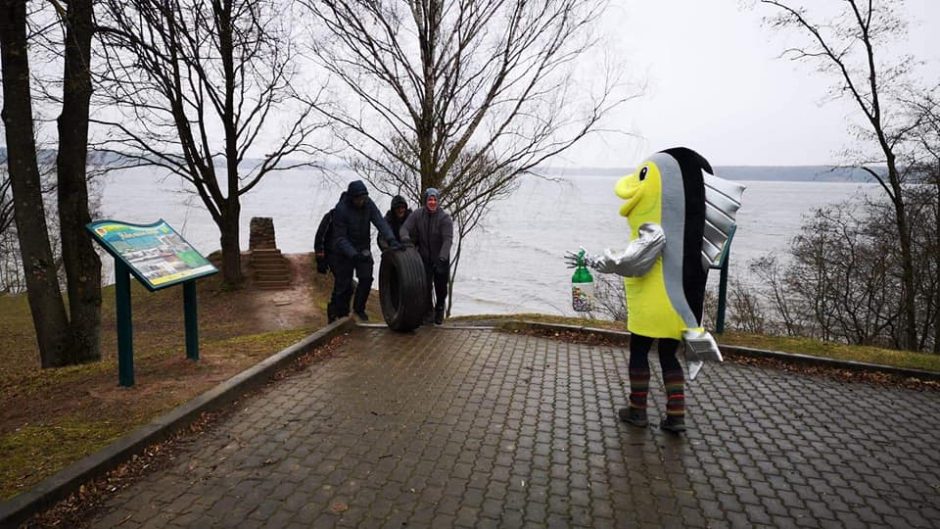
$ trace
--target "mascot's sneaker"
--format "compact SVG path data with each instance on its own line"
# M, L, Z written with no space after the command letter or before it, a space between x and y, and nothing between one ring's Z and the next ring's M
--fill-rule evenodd
M660 423L660 428L666 431L677 434L686 431L686 427L684 419L684 416L676 416L668 416Z
M646 409L631 407L625 407L618 410L619 419L622 421L638 427L644 427L648 426L648 421Z

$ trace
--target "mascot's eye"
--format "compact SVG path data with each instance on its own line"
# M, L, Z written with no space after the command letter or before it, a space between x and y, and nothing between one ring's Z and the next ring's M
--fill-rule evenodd
M646 174L647 176L648 169L647 167L643 167L640 172L639 175L639 180L641 181L645 180Z

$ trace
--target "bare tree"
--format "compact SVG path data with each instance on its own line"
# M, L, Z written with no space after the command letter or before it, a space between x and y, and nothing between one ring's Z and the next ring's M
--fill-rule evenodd
M904 34L906 25L896 12L903 0L840 0L838 5L813 6L818 12L828 8L836 11L828 18L816 18L798 2L786 0L760 0L778 11L778 15L770 19L771 26L780 29L796 29L805 39L804 43L785 50L784 55L794 60L811 62L823 73L836 79L832 95L846 97L856 104L865 120L865 128L859 130L862 139L872 144L877 155L860 157L858 164L878 182L891 202L900 250L904 347L917 350L918 340L915 295L915 275L910 222L902 188L906 176L897 151L910 133L913 124L901 118L903 111L896 96L911 68L912 62L908 56L886 61L878 54L887 42ZM879 170L880 165L886 166L886 172Z
M574 70L578 60L593 46L592 24L604 8L600 0L423 0L412 2L397 0L303 0L323 33L313 37L312 51L316 59L359 102L337 101L317 108L337 125L338 136L353 153L352 166L384 194L406 194L417 200L426 187L440 188L442 207L451 212L457 224L458 260L461 240L478 225L493 201L510 194L518 177L565 150L599 126L602 116L625 99L617 97L613 75L599 79L600 86L576 88Z
M11 181L8 173L4 168L0 168L0 234L5 233L13 226L14 222L13 199L11 187ZM5 166L6 160L3 160Z
M44 367L59 365L68 348L69 328L49 239L43 202L34 131L26 25L27 9L26 0L3 0L0 4L0 57L2 61L3 107L2 114L6 135L8 169L14 204L14 214L21 258L27 286L27 294L40 351L41 362Z
M927 291L934 294L924 305L932 311L933 317L928 319L933 326L933 353L940 353L940 85L936 85L932 90L912 89L904 99L908 109L908 120L916 125L910 132L908 144L910 148L907 163L915 177L916 182L923 185L916 189L920 195L926 195L926 200L920 200L927 204L927 216L932 218L932 222L919 223L920 229L931 229L934 235L924 241L923 255L932 256L915 269L927 276Z
M764 288L761 294L767 299L772 313L771 320L774 325L774 331L782 331L789 336L797 336L804 335L810 327L809 320L806 316L801 303L794 293L788 290L786 284L786 271L775 255L767 255L748 263L750 272L760 279ZM784 326L779 329L779 325Z
M57 0L49 0L28 12L26 2L5 2L4 51L11 55L3 64L5 116L8 145L9 189L0 181L0 231L4 252L20 252L23 267L12 266L4 255L3 270L4 288L20 288L20 274L28 294L43 367L70 365L100 359L100 261L85 226L90 220L86 167L89 102L91 93L90 70L90 49L94 31L93 24L92 0L72 0L63 5ZM62 95L52 99L62 107L59 118L56 170L48 167L45 175L40 173L40 158L46 163L52 156L39 156L36 146L29 67L29 56L32 44L49 49L63 60L64 72L58 79ZM57 194L58 217L47 217L43 198L43 194ZM68 291L69 310L67 315L61 298L59 268L63 269ZM45 24L43 9L46 5L53 8L52 24ZM16 238L12 237L8 221L11 211L16 220ZM28 34L29 24L37 19L44 30ZM60 26L63 39L48 38ZM7 202L7 190L12 191L12 202ZM44 187L44 176L52 184Z
M732 280L729 291L730 295L729 304L729 326L733 329L752 334L764 334L767 322L760 300L759 295L738 281Z
M92 93L91 68L91 45L94 33L93 14L93 0L69 0L64 7L56 0L51 0L64 26L63 53L62 104L58 122L58 147L56 163L60 240L67 285L70 325L70 345L67 364L100 360L101 292L101 262L85 226L91 222L88 187L87 162L90 101Z
M847 343L899 347L904 344L903 311L900 283L902 268L896 248L896 228L891 221L894 208L888 199L881 197L864 203L846 202L821 208L806 217L799 233L791 242L791 259L783 266L770 256L750 263L751 271L761 279L760 293L774 311L776 321L766 321L773 324L782 323L787 334L813 337ZM912 232L912 247L915 266L918 270L915 283L917 311L918 350L936 349L937 291L940 286L936 264L937 240L935 216L940 208L937 195L929 185L904 187L910 220L920 228Z
M598 317L626 323L628 317L623 277L613 274L595 274L594 297L594 308L589 315L592 319Z
M311 105L299 103L291 84L295 73L294 51L290 31L290 3L272 0L102 0L100 25L106 43L106 70L102 102L120 110L120 116L94 120L108 127L115 136L104 142L103 149L119 153L138 164L162 167L190 182L220 230L224 281L236 285L241 279L239 228L241 198L272 172L308 164L289 160L290 155L311 154L309 139L318 126L310 121ZM248 159L261 139L274 134L280 139L256 162Z
M6 169L6 162L4 158L3 165L0 169L0 294L23 291L25 287L24 278L21 269L21 263L19 255L19 247L16 239L12 189L8 171Z

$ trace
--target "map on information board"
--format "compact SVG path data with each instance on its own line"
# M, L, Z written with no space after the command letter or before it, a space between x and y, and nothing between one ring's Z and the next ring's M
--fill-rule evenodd
M124 262L130 269L131 273L151 291L171 286L186 281L216 273L218 270L175 231L171 226L162 219L150 225L139 225L111 220L104 220L91 223L85 226L113 257Z

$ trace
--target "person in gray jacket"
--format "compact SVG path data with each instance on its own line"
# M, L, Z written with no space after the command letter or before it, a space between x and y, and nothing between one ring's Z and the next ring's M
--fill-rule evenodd
M453 223L450 215L441 209L439 205L440 192L435 188L428 188L423 195L423 206L408 217L400 229L400 238L403 244L413 243L423 260L428 284L426 296L429 301L429 305L434 307L433 316L434 322L439 325L443 323L449 275L450 253L453 237ZM435 296L434 305L430 303L433 289Z

